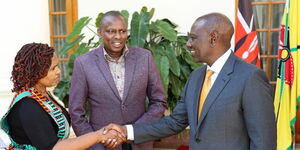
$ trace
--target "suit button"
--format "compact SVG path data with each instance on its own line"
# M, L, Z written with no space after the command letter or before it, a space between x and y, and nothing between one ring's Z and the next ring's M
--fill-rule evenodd
M200 138L196 138L196 142L198 143L202 140Z
M122 105L121 108L124 109L125 109L125 105Z

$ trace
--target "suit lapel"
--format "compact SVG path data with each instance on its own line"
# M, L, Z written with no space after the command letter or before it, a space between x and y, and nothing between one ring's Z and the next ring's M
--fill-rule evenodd
M125 77L124 90L123 101L121 102L124 102L126 100L129 90L130 87L132 82L135 70L136 64L136 57L133 49L131 49L128 47L129 48L129 52L127 56L125 56Z
M198 130L212 105L215 101L219 95L226 86L228 82L229 82L231 78L230 76L233 71L233 69L236 57L235 56L232 52L221 70L217 78L214 83L214 84L209 93L206 99L201 113L200 118L198 122L197 128Z
M193 93L197 93L198 94L194 94L194 98L193 98L194 100L193 105L194 107L192 108L194 108L193 112L194 116L193 115L194 120L194 124L197 124L198 120L198 108L200 95L202 88L202 87L204 80L207 66L202 68L201 69L200 74L197 81L195 83L195 87Z
M120 101L121 101L121 97L120 97L115 84L110 70L108 64L105 59L104 56L103 50L103 46L100 46L99 49L96 54L97 57L95 61L97 62L95 63L99 65L98 66L100 70L100 71L109 85L111 89L116 96L119 100Z

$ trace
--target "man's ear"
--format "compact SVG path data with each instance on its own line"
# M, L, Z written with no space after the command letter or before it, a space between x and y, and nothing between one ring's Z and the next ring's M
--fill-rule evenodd
M209 35L210 39L209 40L211 46L215 46L219 37L219 36L218 32L214 30L215 31L212 31Z
M97 35L100 37L102 37L101 29L99 27L97 30Z

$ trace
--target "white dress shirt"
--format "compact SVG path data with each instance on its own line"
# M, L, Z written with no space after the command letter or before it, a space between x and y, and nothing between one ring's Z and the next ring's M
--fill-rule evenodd
M214 72L211 77L211 87L212 87L220 72L226 62L229 57L231 53L231 50L227 50L226 52L213 63L212 66L208 66L207 64L207 70L209 69L213 71Z

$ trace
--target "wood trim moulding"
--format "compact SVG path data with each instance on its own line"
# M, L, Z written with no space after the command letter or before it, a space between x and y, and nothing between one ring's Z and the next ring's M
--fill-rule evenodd
M75 22L76 21L78 20L78 0L72 0L72 9L73 7L72 12L72 19L73 17L72 26Z
M234 22L235 20L234 25L235 25L234 28L235 30L237 26L237 19L238 5L238 1L240 0L235 0L235 15ZM234 43L235 41L235 31L234 33Z
M263 5L276 4L284 4L287 2L283 1L265 1L263 2L253 2L250 4L255 5Z
M66 15L68 13L66 12L50 12L50 15Z
M53 20L53 16L52 15L49 15L49 20L50 28L50 36L54 35L54 31ZM51 14L50 13L53 9L52 4L52 0L48 0L49 10L49 14ZM53 48L54 44L54 40L50 38L50 44Z
M274 28L272 29L256 29L257 32L269 32L267 31L274 32L279 32L281 30L278 28Z
M260 58L277 58L279 56L275 55L261 55Z
M59 38L57 39L65 38L68 36L66 35L51 35L50 38L52 39L56 39Z

